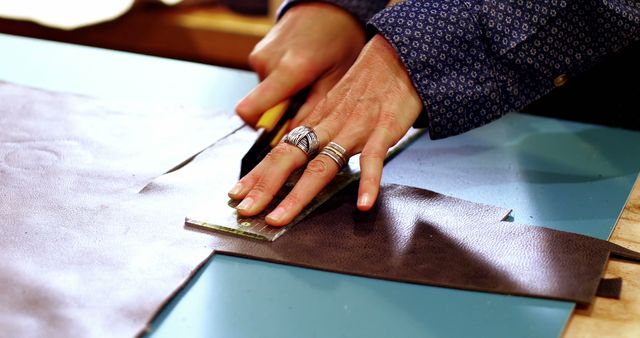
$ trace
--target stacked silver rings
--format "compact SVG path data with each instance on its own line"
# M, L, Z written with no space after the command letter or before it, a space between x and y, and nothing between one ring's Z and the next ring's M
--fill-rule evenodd
M347 162L347 157L348 157L346 149L338 144L334 142L330 142L322 149L323 150L319 153L327 156L333 160L337 164L340 170Z
M312 128L305 126L300 126L295 128L288 133L284 139L284 142L297 147L305 153L307 157L310 157L317 153L319 147L319 143L318 138L315 132Z

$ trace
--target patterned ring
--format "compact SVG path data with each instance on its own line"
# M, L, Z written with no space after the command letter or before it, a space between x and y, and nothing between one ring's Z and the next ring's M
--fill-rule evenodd
M340 145L334 142L330 142L326 147L324 147L320 153L327 156L333 160L338 166L339 170L347 163L347 159L348 157L346 149Z
M284 142L297 147L303 151L307 157L313 156L318 150L319 146L319 142L317 136L315 132L312 128L305 126L300 126L295 128L284 137Z

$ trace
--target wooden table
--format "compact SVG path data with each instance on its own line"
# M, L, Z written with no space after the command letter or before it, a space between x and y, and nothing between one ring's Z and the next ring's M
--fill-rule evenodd
M597 297L591 307L587 309L576 309L573 314L567 326L564 334L565 338L574 337L640 337L640 265L612 259L609 263L606 272L606 277L622 277L624 281L620 300ZM618 221L610 241L636 251L640 251L640 177L636 182L624 209Z
M250 16L237 14L221 6L191 6L180 8L158 6L137 6L121 17L109 22L68 31L42 26L32 22L0 19L0 32L10 34L131 52L244 69L249 69L247 61L248 55L256 44L272 26L274 18L266 16Z

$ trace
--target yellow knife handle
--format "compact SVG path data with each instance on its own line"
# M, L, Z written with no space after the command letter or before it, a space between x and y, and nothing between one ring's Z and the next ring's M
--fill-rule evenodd
M256 125L256 129L264 128L267 132L271 132L278 122L281 119L289 105L290 100L286 100L281 102L275 106L269 109L261 116Z
M273 148L277 145L287 132L290 122L291 121L286 121L282 127L280 129L276 135L271 141L270 143L270 147Z

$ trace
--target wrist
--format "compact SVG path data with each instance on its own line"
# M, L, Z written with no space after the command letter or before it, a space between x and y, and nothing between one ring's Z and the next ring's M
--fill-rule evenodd
M321 3L325 5L331 5L343 10L353 16L356 20L359 26L364 26L376 13L385 8L389 2L389 0L369 0L365 1L343 0L285 0L279 10L277 17L280 17L292 7L307 3Z
M280 10L278 14L278 19L282 19L288 16L296 16L301 15L307 17L319 18L347 23L351 26L360 28L364 35L364 25L359 19L346 9L330 2L320 1L302 1L298 2L286 3Z

